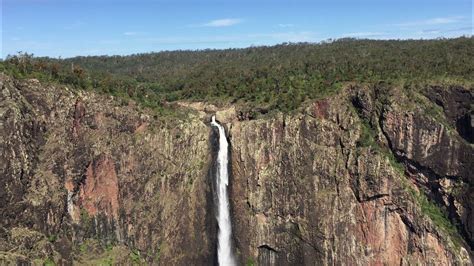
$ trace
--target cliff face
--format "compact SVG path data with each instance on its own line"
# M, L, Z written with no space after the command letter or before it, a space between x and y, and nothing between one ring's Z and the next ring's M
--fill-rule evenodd
M182 264L186 261L207 262L214 258L215 219L212 210L213 201L208 174L210 159L209 127L200 120L191 117L185 121L163 121L132 105L122 107L118 101L88 93L76 94L66 89L41 85L34 81L18 82L2 76L1 113L1 168L0 205L2 216L1 222L0 261L44 259L48 258L64 263L94 263L110 261L128 263L133 259L137 261L159 261L166 265Z
M467 251L459 246L462 241L441 221L436 220L441 212L432 214L424 194L446 206L453 221L460 223L459 231L472 246L472 163L473 147L452 130L424 113L421 107L401 105L410 103L401 90L349 88L345 93L332 98L316 102L301 113L288 116L279 115L273 119L248 121L228 124L232 145L234 179L231 196L234 208L237 246L243 258L263 264L336 264L363 265L386 264L393 265L471 263ZM404 165L397 163L397 159L407 165L407 173L403 169ZM465 102L472 103L472 98L467 98Z
M474 172L474 159L473 136L474 120L471 118L474 114L470 107L474 101L472 92L456 86L447 91L436 87L425 92L426 96L433 101L435 106L439 108L434 120L425 114L421 110L407 111L396 105L390 110L384 112L382 120L382 129L393 152L407 167L407 171L417 185L425 190L430 197L445 206L451 220L460 225L458 230L472 248L474 248Z
M230 193L235 249L239 262L263 265L340 264L473 264L470 257L473 240L472 133L471 113L472 93L464 88L430 88L414 96L402 89L348 87L337 95L315 102L292 114L271 114L259 119L247 120L250 116L233 108L222 110L201 104L182 104L177 115L163 117L129 103L87 92L76 93L59 86L44 85L34 81L16 81L1 75L0 113L1 117L0 192L0 262L29 261L41 263L47 260L68 264L126 263L143 262L176 265L188 264L207 265L215 262L217 233L214 209L213 181L216 134L209 125L209 115L217 111L217 117L226 127L231 146L232 170ZM445 206L449 221L438 207L426 198Z

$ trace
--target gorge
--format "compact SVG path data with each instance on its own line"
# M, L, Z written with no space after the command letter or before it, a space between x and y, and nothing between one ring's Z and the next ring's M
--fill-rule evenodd
M212 184L216 181L208 169L219 169L220 206L232 205L236 260L249 265L354 264L455 264L468 265L472 263L472 145L456 132L456 120L470 114L465 109L472 100L472 94L463 87L430 87L419 94L392 87L349 86L336 95L312 102L294 114L277 113L269 117L246 120L242 110L192 103L180 104L187 115L178 119L164 120L130 102L126 107L112 97L98 95L90 92L74 92L66 87L42 84L35 80L20 81L1 75L2 152L2 178L0 198L3 217L0 241L2 263L17 262L43 263L45 259L66 264L131 263L136 262L169 265L183 265L189 262L202 265L227 259L231 239L227 208L215 213ZM224 167L216 167L216 158L220 158L219 166L225 164L225 126L230 140L232 182L229 186L229 204L225 200L226 171ZM440 111L436 118L411 102L415 99ZM212 114L221 123L209 126ZM438 205L448 210L449 216L444 216ZM463 128L472 129L472 124L464 124ZM451 226L451 221L457 221L457 227Z
M0 265L442 265L473 265L474 231L474 147L473 38L461 37L456 39L422 40L342 40L313 44L309 43L222 50L175 51L125 56L97 56L62 59L36 57L22 53L0 62Z

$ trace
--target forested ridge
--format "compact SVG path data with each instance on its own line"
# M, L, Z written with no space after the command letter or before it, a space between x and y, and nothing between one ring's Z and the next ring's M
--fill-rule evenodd
M8 57L0 63L0 70L19 78L37 78L43 81L57 82L70 85L77 89L92 90L134 100L146 106L161 109L164 103L179 100L196 100L214 103L237 103L272 110L290 111L300 106L304 101L325 96L338 90L344 83L353 82L364 84L386 83L414 87L437 83L467 83L471 87L474 75L474 37L462 37L454 39L420 40L368 40L346 39L332 40L319 43L305 43L287 44L239 49L184 51L170 51L122 56L94 56L60 59L37 57L27 53L21 53Z

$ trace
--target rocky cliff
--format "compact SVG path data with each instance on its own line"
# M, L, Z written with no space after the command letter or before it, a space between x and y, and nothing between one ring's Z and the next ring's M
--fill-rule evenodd
M49 259L61 263L93 264L112 261L124 263L146 261L159 261L165 264L182 264L186 261L194 261L202 264L214 258L215 221L212 211L212 195L208 181L208 171L210 160L209 128L203 121L193 118L192 113L184 120L161 120L149 112L113 99L88 93L76 93L64 88L42 85L34 81L18 82L2 76L1 112L2 122L1 186L0 190L2 219L1 260L17 260L24 261Z
M473 146L459 136L455 129L424 113L425 108L434 108L425 96L418 95L428 106L417 104L410 106L411 100L403 97L411 92L390 88L360 88L353 86L335 97L315 102L299 114L228 124L232 145L234 179L231 197L234 201L236 243L243 257L263 264L324 265L394 265L471 263L466 241L472 246L472 192ZM467 106L473 101L470 93L458 88L445 90L447 94L460 91L469 97L462 99ZM433 202L445 207L452 221L460 226L454 228Z
M119 264L207 265L215 263L217 230L215 221L213 183L217 145L215 132L209 125L210 115L215 113L227 130L231 146L231 182L230 193L235 252L241 264L254 265L375 265L448 264L471 265L474 235L473 210L473 154L472 89L460 87L429 87L419 90L383 85L372 87L349 85L336 95L307 104L299 110L288 114L276 113L254 116L236 106L220 108L200 103L181 103L173 107L174 114L161 115L127 101L88 92L73 91L63 86L42 84L34 80L18 81L2 75L0 100L1 132L0 176L0 263Z

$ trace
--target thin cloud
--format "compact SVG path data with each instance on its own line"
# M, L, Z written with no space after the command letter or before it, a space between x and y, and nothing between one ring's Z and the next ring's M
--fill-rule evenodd
M194 44L204 44L223 43L236 42L240 40L240 36L204 36L196 38L177 36L171 36L169 37L147 38L136 39L137 41L145 43L149 43L159 45L173 45Z
M288 28L293 27L296 25L292 24L278 24L279 27L284 28Z
M386 35L386 33L384 32L354 32L352 33L348 33L342 35L345 37L376 37Z
M223 18L225 19L220 19L209 21L209 22L198 25L194 25L194 26L201 27L227 27L242 23L243 21L242 19L230 18Z
M471 26L467 26L469 27L463 27L451 29L446 30L443 32L466 32L471 34L472 36L473 32L473 27Z
M177 45L200 44L234 44L241 43L270 44L276 42L310 42L317 41L317 34L313 32L305 31L299 32L288 32L266 33L235 35L209 36L204 36L196 38L176 36L175 37L155 38L143 38L136 40L144 43L148 43L156 45Z
M271 39L280 42L311 42L316 41L317 37L315 32L307 31L302 31L296 32L290 31L292 32L280 32L274 33L260 34L256 34L248 35L248 37L258 39L256 40L263 39Z
M144 32L140 32L130 31L128 32L124 32L123 35L127 36L131 36L142 35L146 33Z
M421 31L421 33L432 34L436 34L440 33L440 29L425 29Z
M425 20L413 21L401 23L393 24L396 26L404 27L421 26L440 25L447 24L451 24L460 22L466 18L462 16L453 16L451 17L443 17L433 18Z

